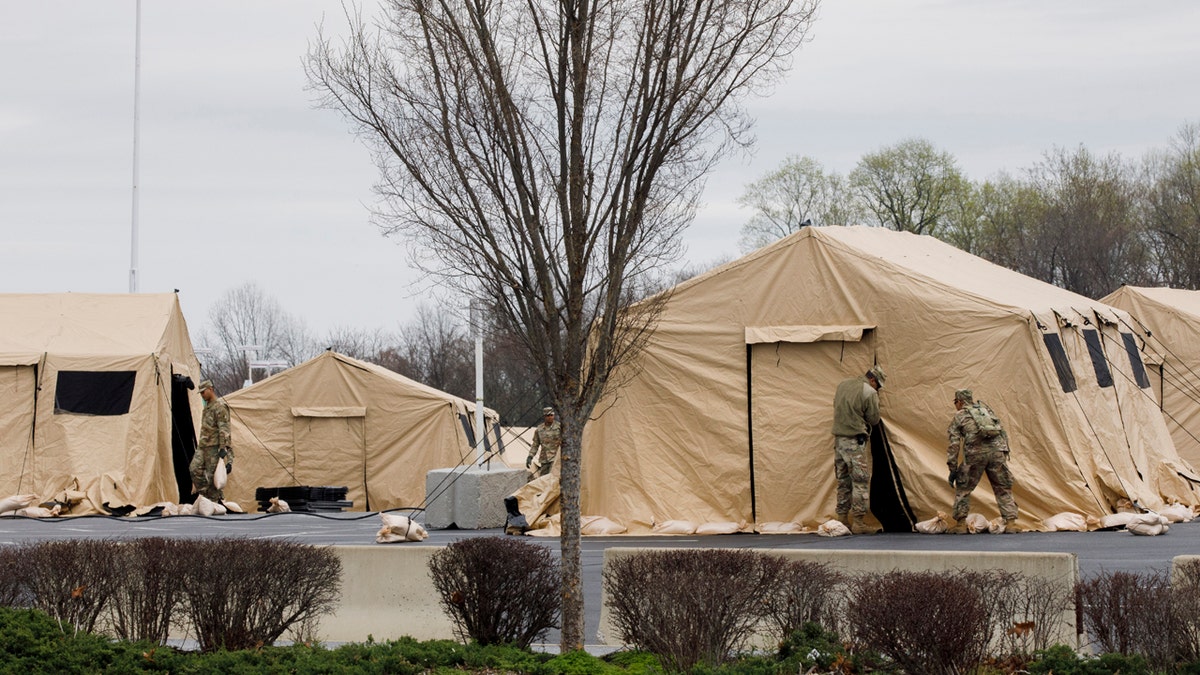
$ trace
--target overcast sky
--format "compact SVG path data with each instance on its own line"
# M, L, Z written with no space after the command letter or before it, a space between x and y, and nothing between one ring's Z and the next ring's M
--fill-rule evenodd
M1182 124L1200 120L1200 3L1187 0L1134 3L1103 0L966 1L825 0L809 42L797 53L791 74L770 97L753 102L759 144L752 155L731 157L709 178L704 208L685 236L688 260L700 264L737 252L739 229L749 215L734 203L744 186L792 154L813 156L829 168L847 173L863 154L917 135L952 153L973 180L1028 168L1055 145L1134 157L1168 145ZM301 60L323 17L335 32L343 27L338 0L145 0L142 9L140 146L139 287L144 293L178 290L193 333L206 323L210 305L226 290L253 281L319 335L335 327L393 329L412 318L426 294L408 266L405 247L380 235L367 220L375 171L366 151L335 112L315 108L303 76ZM0 292L127 292L131 262L135 0L0 1L0 235Z

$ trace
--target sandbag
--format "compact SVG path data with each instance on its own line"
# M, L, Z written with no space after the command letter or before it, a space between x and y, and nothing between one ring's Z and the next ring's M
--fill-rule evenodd
M917 522L914 527L918 533L927 534L940 534L944 533L949 529L948 516L943 512L939 511L933 518L923 521Z
M816 533L820 536L833 537L846 536L851 534L850 529L844 524L837 520L829 520L819 525Z
M215 488L219 490L224 488L227 482L227 472L226 463L222 460L219 459L213 474L213 484Z
M1085 517L1081 514L1070 512L1062 512L1049 517L1043 520L1043 524L1048 531L1087 531L1087 523Z
M965 526L970 533L981 533L988 532L990 527L990 523L983 514L973 513L969 513L965 520Z
M413 521L410 517L396 514L380 513L382 525L376 536L377 543L419 542L428 538L428 533L422 525Z
M991 534L1002 534L1006 532L1007 521L1002 517L997 517L988 522L988 532Z
M1167 518L1168 522L1172 523L1181 522L1189 522L1196 516L1192 508L1181 504L1175 503L1158 510L1159 514Z
M1169 528L1166 517L1160 515L1155 513L1138 514L1126 525L1126 529L1133 534L1145 536L1156 536L1160 534L1165 534Z
M271 497L269 500L270 505L267 509L267 513L282 513L291 511L290 507L287 502L277 497Z
M652 526L654 534L673 535L690 535L696 532L697 527L693 522L682 520L669 520L662 523L656 523Z
M194 513L206 517L214 515L215 511L215 503L202 495L196 497L194 504Z
M0 500L0 513L3 513L25 508L37 501L37 495L33 494L26 494L24 495L13 495Z
M56 517L61 513L61 508L58 504L49 509L39 506L30 506L16 511L16 515L31 518L49 518Z
M697 527L695 533L698 535L714 535L733 534L739 532L745 527L745 523L725 522L706 522Z
M1107 515L1097 518L1091 516L1087 517L1088 528L1090 531L1105 530L1114 530L1126 527L1130 521L1139 514L1128 512L1122 512Z
M806 531L804 527L798 523L792 522L784 522L772 521L759 524L757 530L761 534L795 534L802 533Z
M223 501L222 503L229 513L237 513L242 514L246 513L238 503L231 501Z
M581 516L581 531L583 535L596 536L624 534L627 528L603 516Z

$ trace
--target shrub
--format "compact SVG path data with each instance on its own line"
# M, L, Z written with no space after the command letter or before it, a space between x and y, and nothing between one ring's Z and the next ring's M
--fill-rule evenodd
M712 665L722 663L743 646L755 626L764 616L768 597L785 562L780 558L742 550L679 550L636 554L612 560L603 572L613 623L621 640L641 650L657 654L666 670L683 672L700 663Z
M1172 582L1172 604L1174 612L1174 635L1172 641L1176 649L1175 657L1181 661L1191 663L1200 661L1200 560L1191 560L1178 566Z
M1143 655L1152 666L1164 666L1173 661L1171 641L1173 618L1171 588L1166 576L1160 572L1141 573L1119 572L1103 573L1077 584L1077 603L1086 632L1097 651L1129 655Z
M59 621L64 630L94 631L101 616L106 610L116 588L115 559L119 543L105 540L61 540L36 543L20 547L17 553L20 573L28 585L31 607L45 612Z
M292 626L331 610L339 597L341 584L341 561L331 549L290 542L237 539L210 539L181 542L185 568L181 578L184 607L202 651L246 649L271 644Z
M766 619L774 636L781 640L791 635L809 623L814 623L831 628L836 626L837 606L842 594L843 575L832 568L830 564L807 561L784 561L780 570L778 580L767 595Z
M956 572L926 572L894 571L885 574L861 577L851 591L846 614L853 635L867 647L893 660L909 673L957 673L979 664L986 653L989 638L987 600L966 575Z
M26 576L23 572L23 548L14 546L0 546L0 607L23 607L28 606L30 599Z
M170 628L182 598L181 588L185 567L185 561L191 557L193 544L186 541L162 538L146 538L124 542L117 549L114 570L115 589L109 609L109 625L113 634L118 638L132 641L145 640L164 645L170 635Z
M518 539L499 537L485 537L459 540L431 556L429 571L442 606L454 623L456 635L464 641L473 640L481 645L514 644L524 649L552 628L557 627L560 608L558 566L550 550L543 546Z

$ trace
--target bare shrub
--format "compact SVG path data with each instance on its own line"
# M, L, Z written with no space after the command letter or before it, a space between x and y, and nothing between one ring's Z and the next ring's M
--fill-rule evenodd
M686 672L698 663L715 665L726 661L744 645L758 622L765 617L768 598L781 573L785 561L781 558L742 550L680 550L636 554L612 560L602 573L613 622L621 640L640 650L657 654L667 671Z
M865 646L893 660L908 673L961 673L980 663L986 653L989 639L987 600L967 575L957 572L933 572L893 571L886 574L863 576L853 585L847 607L847 616L852 634Z
M1192 663L1200 661L1200 560L1194 559L1177 565L1172 583L1172 602L1174 618L1174 633L1172 641L1176 650L1175 657L1182 662Z
M124 640L133 641L147 640L164 645L169 637L171 624L182 599L181 585L186 560L191 556L190 543L179 540L160 538L144 538L121 543L116 552L117 563L114 569L115 592L109 608L108 623L113 636Z
M29 607L30 597L28 587L28 581L22 562L24 558L24 549L16 546L1 546L0 551L0 606L11 607Z
M810 561L786 561L782 564L776 583L769 591L766 597L766 619L772 635L781 640L799 630L807 623L816 623L828 629L837 628L837 614L844 576L829 564Z
M1118 571L1109 573L1103 572L1077 585L1077 600L1085 629L1090 640L1097 651L1144 656L1151 667L1171 664L1172 601L1170 584L1165 574L1157 571L1142 574Z
M558 623L560 608L560 581L559 566L549 548L518 539L499 537L461 539L431 556L429 571L442 606L454 622L456 635L465 642L472 640L482 645L514 644L524 649Z
M31 607L45 612L56 619L66 632L67 623L77 631L93 632L112 598L116 587L114 572L117 542L101 540L64 540L35 543L18 549L19 562L28 585Z
M1038 577L1024 577L1020 582L1011 623L1005 628L1006 644L1011 653L1029 655L1049 648L1061 640L1057 629L1064 614L1074 608L1074 594L1062 584L1050 579Z
M291 542L238 539L212 539L180 542L183 547L182 556L187 562L181 578L184 608L202 651L247 649L271 644L291 627L332 609L341 593L341 561L332 549Z

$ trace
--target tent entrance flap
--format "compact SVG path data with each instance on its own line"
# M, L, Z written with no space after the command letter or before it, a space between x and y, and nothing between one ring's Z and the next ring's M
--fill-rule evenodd
M174 374L171 378L170 394L171 398L172 436L172 460L173 472L179 494L178 503L190 503L194 501L191 489L190 463L194 455L197 440L188 393L194 386L190 378L180 374Z
M872 471L870 487L870 511L880 522L885 532L913 532L916 519L908 502L903 484L886 431L885 424L881 422L872 429L870 444L872 459Z
M298 415L293 418L293 438L296 457L305 457L305 462L295 462L295 478L299 485L341 487L347 487L347 499L369 511L370 501L367 479L368 465L366 454L365 415L353 416L346 414L354 409L309 409L305 412L321 412L325 415Z
M874 329L875 325L783 325L773 326L745 327L745 344L754 344L777 343L849 342L858 342L863 340L864 336Z

